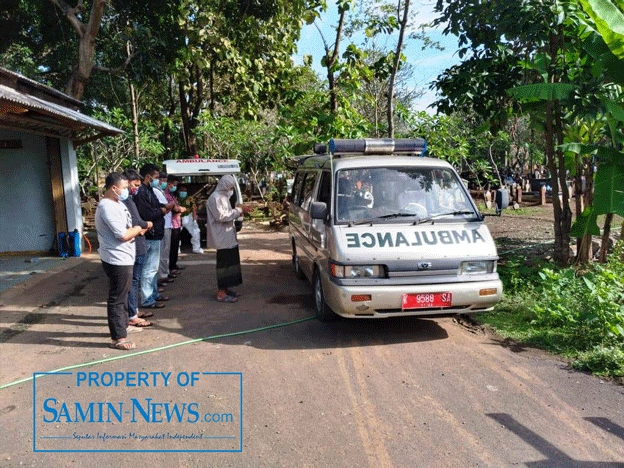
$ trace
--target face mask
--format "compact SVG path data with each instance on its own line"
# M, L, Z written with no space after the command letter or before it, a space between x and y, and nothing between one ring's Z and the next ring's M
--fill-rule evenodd
M156 188L160 186L160 183L158 179L154 179L150 182L150 186L153 188Z
M167 182L162 182L160 183L160 187L162 190L166 189L167 185Z
M173 186L168 190L172 193L173 193L177 190L177 186Z
M129 192L128 188L126 188L122 190L120 194L118 194L115 192L118 196L119 201L124 201L128 198L129 194Z
M130 192L130 194L134 196L135 195L136 195L138 191L138 187L133 187L129 190Z
M187 194L188 193L184 191L180 191L182 192L179 192L179 197L182 199L186 198Z

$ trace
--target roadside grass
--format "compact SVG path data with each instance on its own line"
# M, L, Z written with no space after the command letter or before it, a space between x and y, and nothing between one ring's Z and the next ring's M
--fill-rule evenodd
M619 378L624 378L624 263L622 259L624 243L620 242L606 264L595 264L584 272L572 267L557 269L550 263L515 252L501 259L498 270L504 285L505 297L493 312L478 314L474 318L478 321L493 328L499 335L527 345L537 347L563 356L571 360L573 368L592 372L597 375Z

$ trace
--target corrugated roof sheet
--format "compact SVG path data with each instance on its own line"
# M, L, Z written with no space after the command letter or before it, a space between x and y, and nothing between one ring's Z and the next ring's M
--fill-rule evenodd
M78 124L82 127L89 127L110 135L114 135L123 133L123 131L106 123L90 117L68 108L15 90L4 85L0 85L0 100L5 100L27 109L45 114ZM46 122L42 120L40 124L45 125ZM19 120L19 113L14 117ZM2 114L0 114L0 123L2 120ZM71 130L75 129L67 127Z
M82 102L54 88L50 87L18 73L0 66L0 75L4 75L11 78L17 82L24 83L48 94L67 101L77 107L82 105Z

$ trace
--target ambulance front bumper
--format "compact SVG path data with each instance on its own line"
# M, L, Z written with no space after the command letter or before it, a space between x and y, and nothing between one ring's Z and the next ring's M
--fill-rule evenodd
M329 279L329 275L325 274L323 280L323 286L326 303L336 314L349 318L381 318L393 316L423 316L461 314L467 314L491 310L502 298L502 282L498 279L494 280L453 283L409 285L357 286L338 285ZM452 293L451 307L434 307L402 310L403 295L419 293ZM370 296L370 300L359 300L362 296ZM358 300L354 301L354 295Z

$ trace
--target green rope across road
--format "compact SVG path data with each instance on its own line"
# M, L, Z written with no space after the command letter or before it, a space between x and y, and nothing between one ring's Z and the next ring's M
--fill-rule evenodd
M239 331L190 340L150 349L131 353L124 354L117 356L61 368L49 372L54 373L85 367L146 354L204 341L253 333L266 330L284 327L312 320L315 317L307 317L302 319L248 330ZM1 385L0 390L34 380L34 376ZM36 376L42 378L45 374Z

